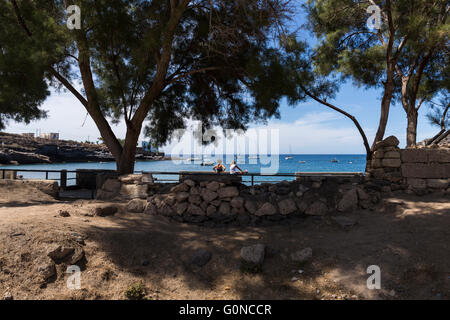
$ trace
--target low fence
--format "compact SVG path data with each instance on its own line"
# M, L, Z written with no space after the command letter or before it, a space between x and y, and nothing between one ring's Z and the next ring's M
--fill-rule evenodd
M136 171L135 174L152 174L153 178L156 183L177 183L187 178L198 180L204 179L208 180L213 178L217 180L222 178L238 180L247 185L251 185L265 183L277 183L285 180L287 181L300 180L304 177L362 177L364 173L358 172L307 172L285 173L268 174L254 173L247 173L240 175L233 175L231 179L229 172L217 174L212 172L194 171L164 172L158 172ZM61 190L72 188L97 189L106 178L117 174L112 170L92 170L88 169L68 170L48 170L26 169L0 169L0 179L15 179L19 178L28 179L35 179L52 180L57 181ZM25 173L25 177L20 175Z

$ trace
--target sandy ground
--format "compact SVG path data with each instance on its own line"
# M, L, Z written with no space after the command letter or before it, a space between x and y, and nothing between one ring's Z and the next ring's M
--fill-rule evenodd
M403 195L386 199L377 211L361 211L348 216L358 221L355 226L344 228L327 218L309 218L291 220L271 226L239 228L235 227L209 228L172 222L161 217L127 213L123 210L111 217L93 217L90 213L96 202L81 200L70 202L56 201L34 189L11 190L3 188L0 192L0 296L8 292L16 299L124 299L124 291L134 283L142 281L151 299L450 299L450 203L448 195L431 195L419 197ZM36 268L45 256L47 246L52 243L68 243L76 232L85 238L86 265L81 274L81 290L69 290L66 286L65 266L59 264L57 278L44 285L36 273ZM268 248L262 272L258 274L243 274L239 267L241 246L264 242ZM369 275L365 272L369 265L378 265L381 269L381 290L368 290L366 284ZM208 249L212 254L212 260L202 268L194 267L189 262L195 250L200 248ZM313 259L301 265L290 260L290 253L310 246L313 251ZM67 210L71 216L65 218L58 215L59 210Z

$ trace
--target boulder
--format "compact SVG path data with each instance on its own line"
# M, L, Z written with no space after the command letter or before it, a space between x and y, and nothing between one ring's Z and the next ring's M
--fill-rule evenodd
M228 186L230 187L224 187L219 189L218 193L220 198L231 198L239 196L239 192L238 188L233 186Z
M57 261L63 259L69 255L73 254L76 250L72 247L64 247L60 245L56 244L51 244L47 249L47 256L51 258L52 260Z
M302 263L304 263L311 259L312 255L312 249L310 248L305 248L303 249L290 254L291 260L295 262Z
M189 203L193 204L197 206L198 206L202 203L202 199L200 195L196 194L191 194L188 199Z
M95 209L94 207L94 215L102 217L114 215L118 210L118 207L114 205L103 205L99 206L98 205Z
M250 200L246 200L244 205L246 210L250 213L253 214L257 211L257 206L255 201Z
M356 209L358 205L358 196L357 191L356 189L353 189L349 190L345 193L344 194L342 198L339 202L337 208L338 211L342 212Z
M170 191L172 193L183 192L187 192L189 190L189 186L185 183L181 183L171 188Z
M218 197L218 194L215 192L208 189L202 189L201 194L201 196L205 202L209 203L214 200Z
M85 252L84 251L81 247L77 247L69 262L72 265L74 265L81 261L85 256Z
M231 208L229 203L227 202L222 202L218 210L219 213L223 215L229 215L231 211Z
M383 140L376 143L374 149L378 149L386 147L394 147L398 146L399 142L399 140L394 136L389 136Z
M199 267L203 267L205 265L211 260L212 254L208 251L204 249L199 249L195 251L190 261L190 263L194 265Z
M285 215L291 214L297 210L297 207L294 200L290 198L286 198L288 199L281 200L278 204L279 210L280 210L280 214Z
M122 184L120 192L120 195L126 199L134 199L138 198L142 199L146 199L148 195L147 193L148 187L147 185L127 184Z
M206 212L207 216L211 216L215 214L217 212L217 208L215 206L209 205L207 208Z
M400 159L399 158L395 159L391 159L386 158L382 159L382 163L381 161L383 167L392 168L400 168L402 163Z
M121 182L117 179L107 179L104 183L102 187L102 190L109 192L115 193L118 194L121 188Z
M195 182L189 179L185 180L184 179L184 184L185 184L190 187L195 187Z
M309 205L305 211L306 216L307 215L320 216L326 215L328 211L328 207L327 206L323 201L319 200L318 200ZM299 210L302 210L303 207L300 207L299 205Z
M247 246L242 248L240 252L240 256L243 262L255 266L261 266L264 261L265 253L265 245L263 244L255 244L257 245Z
M236 197L232 199L230 203L231 207L239 209L243 207L244 203L244 199L240 197Z
M134 199L130 201L129 201L127 205L127 211L134 213L141 213L145 210L147 203L145 200L138 199Z
M197 216L201 216L205 215L205 213L200 207L193 204L190 204L187 209L187 213L191 215Z
M142 174L142 176L141 183L144 184L153 184L154 182L153 177L151 173L146 173Z
M398 151L387 151L389 152L385 152L384 157L384 159L400 159L400 152Z
M142 175L140 174L130 174L126 175L123 175L119 177L120 182L121 182L124 184L137 184L141 183Z
M37 272L41 275L44 280L47 280L53 277L56 273L55 263L52 261L48 261L41 264L37 267Z
M175 198L177 202L182 202L186 201L189 197L189 193L187 192L178 192L177 194L176 192Z
M175 206L175 210L178 215L181 215L185 213L189 206L190 205L186 202L181 202L183 203L177 203Z
M267 202L263 204L254 214L258 216L266 216L275 215L277 212L277 210L275 206L268 202Z
M100 189L96 191L96 199L99 200L111 200L115 198L118 194L116 193L111 192Z
M215 181L211 181L213 182L209 182L206 187L207 187L208 190L215 192L220 188L220 186L219 182Z

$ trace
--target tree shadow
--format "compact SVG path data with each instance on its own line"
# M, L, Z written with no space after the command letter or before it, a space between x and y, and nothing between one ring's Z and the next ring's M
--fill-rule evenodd
M333 292L342 292L342 296L375 299L392 299L411 298L430 299L440 296L448 299L450 261L449 244L450 207L444 198L402 198L394 197L387 210L365 211L347 215L357 220L358 224L345 230L327 218L320 219L306 218L303 223L281 224L257 227L234 227L210 228L176 222L165 217L123 213L114 217L109 217L107 227L100 224L83 227L83 232L89 235L89 240L95 242L119 270L149 282L152 287L163 291L166 295L174 289L181 299L310 299L331 298ZM254 275L239 272L241 247L262 242L267 245L267 253L262 272ZM382 290L367 290L367 268L371 265L381 266ZM193 266L189 261L199 247L212 252L212 260L202 268ZM290 254L306 247L313 248L313 258L304 265L291 260Z

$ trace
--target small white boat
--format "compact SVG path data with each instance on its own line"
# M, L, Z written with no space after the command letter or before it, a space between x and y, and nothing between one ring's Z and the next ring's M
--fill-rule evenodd
M306 161L304 161L300 160L300 161L297 162L301 164L306 163Z
M335 158L332 160L330 161L333 163L338 163L339 161Z
M291 160L294 158L292 156L289 156L285 157L285 160Z

